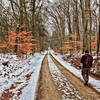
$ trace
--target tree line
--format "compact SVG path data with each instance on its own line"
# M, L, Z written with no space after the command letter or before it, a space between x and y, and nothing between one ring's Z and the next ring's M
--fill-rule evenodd
M43 50L47 49L48 45L48 40L49 42L48 37L49 37L47 28L46 27L47 17L45 16L46 14L45 9L45 5L49 5L48 4L47 0L8 0L8 5L5 6L5 3L2 1L0 4L0 11L1 9L0 18L0 36L1 44L5 42L8 42L8 37L9 37L12 35L8 33L10 32L11 34L11 31L13 36L12 40L11 39L10 37L10 40L13 41L15 42L15 45L13 50L14 50L14 51L16 51L15 49L17 48L16 43L18 44L17 41L18 43L17 38L19 38L15 36L14 33L16 34L20 34L18 33L25 31L26 33L30 31L33 31L30 34L26 35L26 37L27 41L30 35L31 38L33 35L34 39L39 40L30 42L36 44L36 42L38 46L37 46L39 51L43 51ZM3 45L3 49L1 45L1 52L3 52L4 47ZM23 26L26 26L20 29L21 26L25 25ZM6 52L8 52L7 49ZM25 36L21 36L24 37L25 37ZM14 39L15 37L15 41ZM14 43L13 44L14 46Z
M97 56L100 50L100 1L98 0L55 0L55 2L51 4L51 5L47 10L50 21L49 23L52 27L53 33L53 35L51 43L52 49L53 47L56 51L65 52L69 51L72 52L74 51L75 52L73 53L82 51L83 52L87 49L89 49L90 53L92 53L92 51L96 51L97 54Z
M8 31L13 32L17 34L21 31L25 31L27 32L32 31L30 34L26 35L26 39L28 36L32 36L39 42L34 41L30 43L36 44L37 43L40 51L47 49L49 45L50 46L55 50L62 53L71 52L69 53L83 52L87 49L89 49L89 50L92 55L92 51L96 51L97 55L99 54L100 48L100 1L98 0L54 0L50 2L52 0L8 0L9 4L6 8L3 4L4 3L0 3L0 9L2 10L0 14L0 37L1 43L5 41L6 41L10 34L9 35ZM22 26L20 25L25 25L25 27L20 30L17 30ZM11 31L11 27L15 28L16 30ZM51 34L52 32L52 36L50 38L49 34ZM16 38L15 40L15 45L17 41L18 42ZM16 49L17 45L13 47Z

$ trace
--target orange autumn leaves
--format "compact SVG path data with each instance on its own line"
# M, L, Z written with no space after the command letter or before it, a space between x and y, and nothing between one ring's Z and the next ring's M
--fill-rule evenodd
M10 52L14 53L15 51L15 46L17 46L17 54L24 53L25 54L29 53L33 53L33 48L34 50L34 51L38 49L37 45L38 45L37 41L38 42L32 35L29 34L33 32L32 31L28 31L28 32L22 30L22 31L20 30L26 26L22 25L19 27L19 31L20 32L16 33L16 28L11 28L11 31L7 31L8 35L8 39L6 41L8 42L3 41L2 43L1 41L0 48L4 48L9 52ZM17 38L17 43L16 41Z
M81 47L83 45L81 41L76 41L77 35L75 34L69 34L69 38L73 39L65 42L64 42L62 47L60 48L63 52L64 53L68 52L69 50L71 53L75 53L77 51L77 47Z
M96 49L97 43L97 36L95 36L95 38L93 42L91 44L92 48L95 49Z
M76 41L77 37L77 35L75 34L69 34L69 38L73 39L65 42L64 42L62 47L60 49L64 52L62 53L67 53L65 52L70 51L72 53L78 52L77 51L78 48L81 49L83 45L83 42L81 41ZM96 49L97 41L97 37L96 35L94 41L91 42L92 49ZM90 47L90 44L87 46Z

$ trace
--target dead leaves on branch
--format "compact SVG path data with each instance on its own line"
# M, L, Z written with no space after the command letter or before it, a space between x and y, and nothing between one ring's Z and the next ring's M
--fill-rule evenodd
M22 29L26 26L25 25L21 25L19 28L19 32L17 34L16 31L17 28L13 28L12 26L10 31L5 31L8 33L8 37L6 41L1 41L0 46L0 48L4 48L9 52L13 52L14 53L15 46L19 47L18 48L17 52L22 53L22 52L25 53L29 53L27 52L32 53L34 48L35 49L37 50L38 48L38 40L37 40L29 33L32 33L32 31L27 31L29 32L25 31L21 30L23 31L20 30ZM17 38L17 42L16 44L16 40Z
M71 40L65 41L60 49L60 51L61 49L63 53L68 53L66 52L75 53L78 51L78 47L80 49L82 49L83 45L83 41L77 41L77 35L75 34L69 34L69 38L71 38ZM95 51L97 44L97 37L96 35L93 42L91 42L91 46L93 50L94 49ZM89 49L90 45L90 43L88 46Z

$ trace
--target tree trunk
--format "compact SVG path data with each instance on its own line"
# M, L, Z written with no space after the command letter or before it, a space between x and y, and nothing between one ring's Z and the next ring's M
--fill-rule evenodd
M71 21L69 8L69 3L68 1L68 6L67 11L68 9L67 14L67 18L68 26L69 34L72 33L71 26Z
M88 20L89 8L89 0L85 0L85 4L84 15L84 28L83 41L83 53L87 48L88 50L88 35L87 30Z
M76 12L75 17L76 27L76 31L77 37L77 41L80 41L80 37L79 28L79 22L78 13L78 9L77 4L78 6L77 0L75 2L75 4L76 8L75 6Z
M92 31L92 21L91 8L91 2L89 2L89 11L90 23L90 29L89 33L90 43L90 47L89 51L90 49L90 54L92 54L92 48L91 44L92 40L91 41Z
M97 57L98 59L98 54L100 51L100 6L99 8L99 31L97 35ZM100 4L100 1L99 2Z
M23 23L24 18L23 17L23 0L20 0L20 15L19 22L21 26Z
M26 27L26 31L28 31L29 26L29 23L27 11L26 8L27 10L25 0L23 0L23 3L25 15L25 23L28 27L27 29Z
M15 43L16 43L15 48L15 52L17 56L18 52L16 51L18 51L18 47L17 42L18 44L18 38L16 38ZM19 31L19 27L17 27L16 29L16 33L17 35Z
M36 0L32 0L32 30L34 35L34 31L35 19L35 6Z

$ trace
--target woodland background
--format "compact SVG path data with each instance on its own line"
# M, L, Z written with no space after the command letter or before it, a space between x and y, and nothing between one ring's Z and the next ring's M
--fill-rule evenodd
M51 0L53 1L45 0L8 0L8 1L5 7L5 5L4 0L1 0L0 3L0 52L9 53L7 52L19 54L21 57L21 55L29 53L34 54L34 52L41 51L48 49L49 46L55 50L57 52L59 52L63 54L65 53L69 53L73 54L75 53L84 52L84 50L89 49L90 53L95 52L95 54L99 55L100 47L100 1L98 0Z

